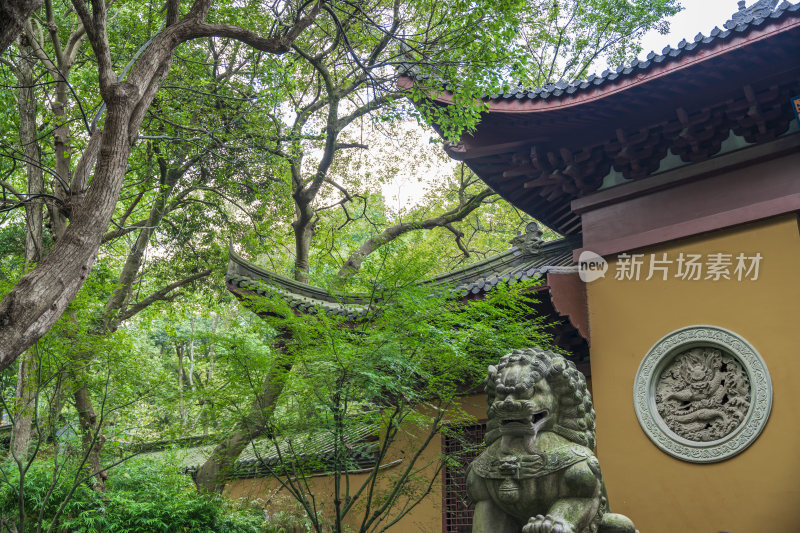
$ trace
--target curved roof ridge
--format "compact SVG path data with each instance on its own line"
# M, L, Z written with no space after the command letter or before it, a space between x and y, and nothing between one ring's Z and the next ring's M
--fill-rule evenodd
M505 270L511 267L517 267L529 263L539 263L558 256L566 250L571 252L577 246L574 238L562 238L543 242L532 252L526 252L515 246L506 251L460 268L449 271L424 280L421 283L436 285L459 282L465 278L470 280L483 279L479 276L487 272L494 273Z
M314 299L334 304L348 304L367 305L372 299L366 294L348 294L332 292L316 286L301 282L263 268L245 259L238 254L231 245L229 249L229 261L241 267L240 273L246 275L250 273L255 275L249 277L267 282L269 285L280 288L292 293L299 294ZM232 274L230 265L227 273Z
M541 276L547 273L573 265L572 251L581 244L576 237L567 237L550 241L542 242L526 249L515 246L504 252L464 267L423 280L421 284L435 286L450 285L461 296L486 292L502 282L514 283ZM297 281L257 266L241 257L230 245L229 251L229 262L225 279L235 293L239 288L264 296L276 293L287 301L292 308L302 312L311 313L323 312L330 315L338 315L354 318L364 315L373 302L365 295L353 295L333 293L321 288Z

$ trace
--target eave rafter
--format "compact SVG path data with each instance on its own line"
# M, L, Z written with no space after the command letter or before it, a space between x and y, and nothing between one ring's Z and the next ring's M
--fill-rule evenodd
M722 152L725 143L732 135L741 137L746 143L762 143L774 139L788 131L794 116L790 106L790 96L800 91L800 80L790 78L781 82L758 87L751 84L745 86L732 96L699 108L690 109L688 105L675 107L661 120L645 127L632 127L622 123L600 141L588 146L584 143L567 144L569 137L546 142L532 142L507 152L465 159L467 163L502 196L514 199L515 204L536 215L545 223L564 235L581 229L575 218L555 206L568 205L571 200L599 190L610 171L616 171L626 182L645 179L663 170L662 163L671 153L684 164L702 162Z

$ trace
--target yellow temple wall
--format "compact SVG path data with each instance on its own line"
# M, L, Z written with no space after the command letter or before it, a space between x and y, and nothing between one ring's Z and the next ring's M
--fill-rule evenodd
M278 480L270 477L231 480L226 486L225 493L230 498L260 499L269 514L289 509L300 515L296 502L286 490L282 489ZM432 484L430 493L410 512L388 530L399 532L430 533L442 531L442 485L441 476L437 476ZM426 428L407 426L400 431L383 464L389 464L399 459L404 461L382 470L377 487L379 491L384 491L390 486L392 477L400 474L417 451L427 434ZM309 484L325 519L330 520L333 516L334 478L326 474L310 478ZM431 479L442 452L442 439L440 435L435 435L416 462L417 468L428 465L418 476L422 479ZM478 420L486 419L486 394L475 394L460 398L462 411ZM363 517L363 507L359 507L346 517L345 523L355 529ZM351 474L350 478L351 494L367 479L367 474ZM391 521L395 515L389 514L383 523Z
M612 511L629 515L642 533L720 533L791 533L800 531L800 340L800 236L797 214L789 214L635 251L674 258L681 252L699 254L726 253L751 255L758 252L762 255L758 280L695 281L675 279L615 280L616 261L611 261L605 278L587 284L591 343L592 388L597 416L597 452L605 477ZM742 453L720 463L696 464L676 459L657 448L642 430L636 418L633 401L633 385L638 366L653 344L670 332L689 325L715 325L731 330L751 343L765 360L773 385L772 413L761 435Z

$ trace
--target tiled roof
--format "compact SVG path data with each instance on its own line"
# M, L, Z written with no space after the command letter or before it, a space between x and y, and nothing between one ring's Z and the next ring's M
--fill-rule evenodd
M778 0L760 0L748 8L743 0L739 2L739 10L724 24L723 29L716 27L706 36L699 32L691 42L684 39L675 47L667 46L658 54L652 51L642 59L637 58L628 63L603 71L600 75L592 74L588 78L569 81L562 80L533 89L518 87L507 92L484 96L486 100L496 101L523 100L541 100L556 99L573 95L581 91L602 88L605 84L625 78L632 78L646 73L654 67L673 62L689 54L713 47L722 42L800 12L800 3L791 4L787 0L776 6ZM433 78L433 75L417 73L413 66L405 66L400 69L405 76L422 81ZM452 91L452 87L445 87L447 91Z
M576 271L571 252L580 246L578 238L563 238L553 241L540 243L527 249L520 246L515 246L506 252L460 269L433 278L424 282L436 285L452 284L461 296L477 295L489 291L503 281L512 285L533 278L539 278L550 272L569 272Z
M318 431L313 433L302 433L290 438L279 438L274 442L268 438L256 439L243 451L234 465L230 478L244 478L264 476L279 472L283 465L292 462L308 473L329 471L335 467L334 458L336 437L331 431ZM379 427L373 424L355 425L347 430L343 439L348 455L348 469L355 470L373 467L377 459L379 445L377 437ZM194 474L210 455L215 446L214 444L150 452L141 455L147 457L155 457L169 454L171 460L186 473Z
M481 294L490 290L502 282L513 284L533 278L540 277L550 271L573 271L572 251L580 246L579 238L572 237L547 242L541 241L541 232L535 222L529 224L525 233L512 240L513 247L507 251L459 269L420 282L432 286L450 286L462 297ZM286 300L292 308L304 313L314 314L320 312L332 315L358 318L366 313L369 305L367 297L362 295L337 295L320 288L299 282L263 269L245 260L231 248L229 252L229 264L225 279L230 286L265 296L277 295Z
M225 278L226 283L235 288L239 288L263 296L279 296L285 300L291 308L304 313L313 314L323 312L329 315L357 318L364 315L368 311L369 299L366 295L355 295L335 294L318 287L299 282L289 278L261 268L239 256L231 246L229 250L229 260L227 272Z

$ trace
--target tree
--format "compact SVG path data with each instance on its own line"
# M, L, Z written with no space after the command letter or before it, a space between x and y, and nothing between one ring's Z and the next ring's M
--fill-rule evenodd
M309 251L320 211L355 201L355 197L366 200L363 195L353 195L332 173L334 160L346 151L368 149L367 145L347 139L346 130L367 115L375 113L389 119L402 113L404 92L396 83L401 64L423 58L426 64L456 63L462 78L475 79L493 63L509 64L513 61L515 48L507 46L515 25L513 16L522 4L511 2L492 5L481 3L423 3L391 1L365 5L344 3L330 19L320 20L293 44L291 53L280 59L283 75L277 88L293 112L287 117L277 113L268 118L276 125L277 136L261 137L259 147L283 159L290 173L295 215L292 225L295 239L294 277L299 281L308 282ZM342 198L331 206L320 205L319 198L324 188L333 188ZM446 217L428 220L427 227L444 226L464 215L458 210ZM407 231L406 226L397 226L381 240L386 242ZM475 197L463 211L470 212L488 195L489 191ZM355 256L343 272L354 273L361 263ZM372 250L378 247L377 241L371 241ZM463 58L452 58L455 50Z
M170 67L174 52L181 43L203 37L228 37L269 54L280 55L290 50L300 36L317 21L311 40L323 46L295 46L295 51L313 66L313 77L324 90L316 108L325 108L325 152L313 177L297 180L294 196L299 210L295 226L300 272L305 268L306 243L313 232L314 215L310 207L324 181L336 144L335 135L340 118L338 108L344 97L369 94L360 90L375 84L392 64L391 58L412 62L423 69L435 61L436 72L445 80L466 80L462 85L465 105L484 87L498 81L510 71L500 69L471 78L467 74L489 61L496 61L508 50L517 25L512 16L528 7L519 2L475 4L469 2L392 4L370 14L361 4L343 2L280 3L266 13L252 13L253 7L228 9L222 4L211 16L216 20L241 21L249 8L248 18L272 27L266 35L235 24L207 23L211 0L196 0L185 14L176 0L165 2L163 28L135 52L119 48L130 60L121 77L115 73L108 20L107 5L93 1L91 12L83 2L75 0L72 5L93 51L105 119L100 130L96 120L88 123L88 141L69 181L60 175L67 196L59 201L71 215L69 228L55 245L52 253L22 278L0 304L0 369L7 365L56 321L85 279L93 263L120 190L132 145L136 142L141 122ZM635 14L645 18L637 29L651 27L663 14L674 11L672 0L653 0L637 3ZM466 105L448 111L457 118L447 133L454 134L478 118L478 107ZM329 56L353 60L338 71L321 61ZM336 83L342 74L354 74L354 84L339 94ZM410 25L410 34L400 34L407 14L430 25ZM375 98L376 104L359 107L361 114L393 99L383 93ZM615 2L617 19L631 16L625 2ZM513 62L511 74L521 71L522 61ZM313 106L304 108L308 114L318 110ZM390 16L392 23L382 24L386 15ZM591 22L596 14L592 12L585 17ZM386 50L391 57L378 57ZM400 41L409 47L400 49Z
M96 60L99 92L106 110L104 126L94 128L69 183L67 204L73 214L63 237L54 245L53 250L0 301L0 369L7 367L23 351L44 334L61 315L85 280L93 264L104 233L112 216L121 188L131 148L138 138L138 132L147 111L171 66L173 54L181 43L203 37L227 37L239 40L263 52L274 54L286 53L294 40L315 20L324 3L285 4L256 19L273 23L269 34L262 35L241 26L206 22L211 6L210 0L196 0L185 14L180 13L180 1L167 1L164 26L134 60L125 78L115 74L109 37L107 5L101 0L92 0L90 10L81 0L75 0L72 5L85 31ZM91 182L88 174L94 165Z
M227 68L218 71L221 50L209 39L190 46L170 79L171 89L201 84L208 92L184 89L168 100L158 99L144 121L139 145L132 151L131 162L113 220L117 228L103 235L102 283L90 282L84 292L91 304L72 308L65 320L71 324L56 333L71 340L63 345L69 364L69 377L62 389L74 400L90 474L97 476L93 487L102 492L108 475L101 456L106 441L104 425L110 421L94 403L102 398L102 380L97 380L98 361L107 347L103 341L121 326L158 301L174 302L189 285L210 275L212 266L223 264L224 244L207 238L216 234L214 225L224 220L229 229L240 223L228 214L228 204L258 206L247 186L230 178L230 168L238 166L239 152L229 134L253 99L252 74L258 70L258 53L231 54L226 57ZM69 173L69 127L59 119L67 107L65 86L80 101L69 81L69 70L55 66L48 58L52 52L39 45L41 33L28 28L40 52L26 57L23 65L30 70L37 58L54 79L57 107L55 135L40 135L22 126L35 124L36 99L18 99L31 113L21 113L22 148L16 153L26 170L41 173L40 152L56 161L56 168ZM59 181L54 179L49 210L51 242L60 240L66 227L67 215L58 202ZM18 384L20 393L38 388L36 372L21 363ZM15 414L15 447L27 450L26 418ZM19 204L30 208L38 198L30 185L23 194L7 181L2 186L16 194ZM31 74L14 84L30 94L36 88ZM186 65L199 64L214 57L215 69L188 69ZM155 238L160 246L155 259L146 260L148 249ZM57 32L52 32L52 49L58 50ZM17 403L29 409L30 399L21 398ZM192 382L192 371L178 374ZM191 140L185 137L186 129L193 131ZM53 139L54 148L47 147L47 139ZM34 155L22 158L23 149ZM208 120L197 120L198 113ZM220 104L232 100L236 105Z
M68 9L47 0L42 13L26 22L18 53L1 61L17 78L3 83L19 92L18 113L3 117L2 212L0 247L20 236L30 245L15 250L21 259L0 255L4 299L0 305L0 368L6 367L68 310L48 341L56 343L69 377L53 398L53 411L75 414L91 474L104 483L103 443L107 432L116 433L101 401L108 382L127 390L116 374L121 367L135 383L142 375L127 366L140 364L178 385L178 400L159 391L160 411L169 413L182 398L181 415L187 433L207 409L231 407L209 383L225 375L225 364L205 380L192 372L191 349L199 334L186 336L186 360L171 348L161 352L158 366L150 360L152 346L111 355L114 339L122 339L163 309L151 305L158 302L178 303L182 292L203 293L191 284L210 275L209 269L223 264L225 245L217 234L227 230L254 246L269 239L282 251L268 257L281 267L293 263L295 276L323 283L320 273L330 265L337 283L374 289L369 271L381 262L404 261L387 254L414 245L437 251L447 248L437 236L422 236L421 229L444 228L454 235L462 253L484 254L490 247L475 236L482 232L478 209L497 199L466 172L420 207L397 216L387 211L371 178L385 170L357 166L353 157L375 143L355 131L363 123L401 129L403 118L418 116L394 84L400 65L413 64L438 76L432 86L415 88L417 98L444 80L460 80L462 102L526 70L522 45L510 47L524 3L337 2L281 3L264 12L258 4L244 6L198 0L190 7L171 0L142 14L140 3L112 4L77 1ZM269 429L287 383L293 380L299 333L288 326L277 333L269 362L249 389L254 399L250 409L230 410L229 433L205 471L208 491L220 491L225 472L251 440ZM453 135L479 119L481 105L452 109L443 129ZM575 15L589 26L630 22L623 1L609 20L589 11ZM642 22L608 35L629 35L665 14L672 2L648 0L653 9ZM578 51L564 44L575 21L546 46ZM20 399L30 389L20 364ZM311 273L312 261L328 255L327 264ZM43 255L25 263L24 249ZM437 119L436 111L421 105L422 114ZM22 139L17 147L6 141L12 133ZM27 221L7 214L26 209ZM292 240L282 239L282 227L292 232ZM196 315L185 318L190 330ZM9 104L10 90L0 95Z
M294 43L290 52L272 61L278 64L275 91L283 97L283 105L267 117L277 132L251 139L257 147L283 160L290 174L295 215L292 224L295 243L293 275L297 281L309 282L309 249L323 211L341 207L346 217L345 224L364 214L370 185L358 182L341 162L353 158L352 152L371 148L363 139L363 120L370 117L390 130L418 113L404 102L409 94L428 120L433 120L447 136L456 136L478 120L482 106L469 105L474 98L506 83L508 79L539 86L569 76L580 76L600 58L615 60L638 50L637 42L643 31L655 27L663 29L662 17L676 11L674 0L655 0L633 4L615 0L564 3L548 1L489 5L455 2L426 4L390 2L340 8L332 19L319 20ZM357 273L365 257L383 245L410 232L444 227L459 241L465 234L455 226L494 195L490 188L460 187L458 204L423 219L413 218L375 229L376 234L363 241L345 260L338 274L344 278ZM431 84L408 91L399 88L396 78L408 69L431 71ZM457 94L459 105L444 109L424 103L426 91L438 91L445 85ZM411 154L403 154L407 164L413 165Z
M100 455L105 441L103 426L92 401L91 376L101 338L113 333L123 323L158 301L173 301L182 294L181 289L208 276L212 266L220 264L224 247L200 241L220 218L232 225L223 202L242 202L247 195L229 176L222 161L236 155L227 136L218 131L221 124L227 127L242 113L241 105L217 109L219 101L210 106L204 104L206 97L184 90L167 102L158 100L144 122L142 140L131 154L132 168L128 169L114 219L117 229L105 233L102 239L105 255L121 256L119 276L108 280L110 284L90 284L90 290L102 305L82 313L82 321L74 311L66 314L73 327L60 330L74 341L66 346L71 363L69 391L75 402L91 468L97 475L96 488L102 491L107 474L101 463ZM56 168L69 173L69 125L60 122L69 103L66 99L71 61L50 62L48 53L36 38L43 33L33 31L29 25L27 35L40 52L17 61L29 72L24 79L18 74L17 84L28 98L20 97L20 132L24 167L41 181L42 166L39 153L55 160ZM55 134L50 136L55 147L46 146L47 135L38 136L35 130L37 103L34 97L33 67L37 58L53 78L55 87ZM217 74L202 70L190 72L193 81L207 87L210 95L225 99L240 89L253 92L247 81L235 78L245 67L257 69L252 57L231 58L228 71ZM57 201L60 189L55 179L52 194L34 194L34 188L28 185L26 194L17 192L18 201L29 211L36 205L39 211L38 225L27 221L28 235L36 228L41 242L41 195L48 199L49 228L53 241L58 242L66 228L67 217ZM37 388L35 367L28 369L36 360L32 353L20 367L19 394ZM186 117L177 110L189 108L195 113L205 106L209 119L205 124L189 116L195 136L190 140L181 137ZM27 449L29 441L29 417L16 416L14 448ZM199 62L214 56L213 42L200 42L185 52ZM179 64L170 83L188 86L186 64ZM153 238L158 239L160 249L157 260L144 261ZM75 57L76 30L72 31L70 54L62 53L59 57ZM51 32L52 49L59 50L57 32ZM17 404L29 407L30 399L20 397ZM17 191L12 184L4 181L4 188ZM165 221L172 228L165 231L160 227ZM236 98L237 102L249 102L248 98ZM135 237L129 244L124 242L130 236ZM41 243L32 249L41 251Z

